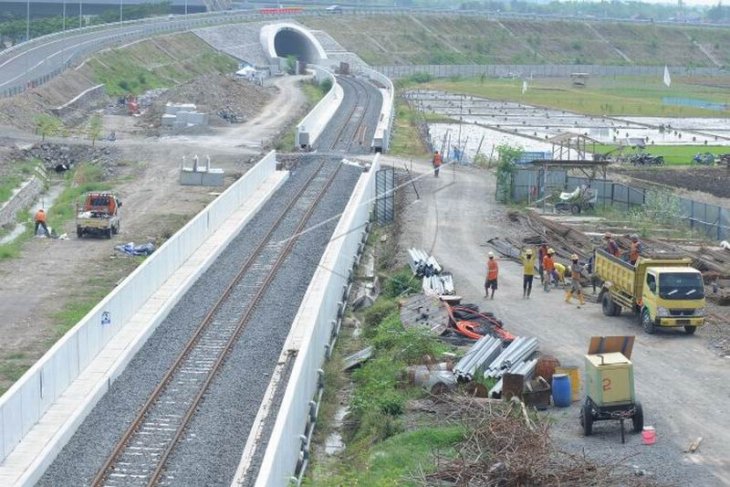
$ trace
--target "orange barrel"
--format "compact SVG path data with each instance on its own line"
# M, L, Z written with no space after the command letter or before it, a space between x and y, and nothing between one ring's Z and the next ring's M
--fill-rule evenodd
M542 376L547 382L549 385L552 381L552 377L555 372L556 368L560 366L560 362L555 357L548 355L544 355L539 357L536 366L534 375L535 377Z
M580 400L580 396L581 382L579 368L578 366L563 366L561 367L556 367L555 372L557 374L564 374L568 376L570 381L571 387L571 394L573 402Z

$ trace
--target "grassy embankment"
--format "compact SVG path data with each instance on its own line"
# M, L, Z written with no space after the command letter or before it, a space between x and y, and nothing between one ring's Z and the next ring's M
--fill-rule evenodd
M327 94L331 87L329 80L318 84L313 80L310 81L301 81L299 84L305 96L307 101L302 113L305 115ZM296 126L300 120L295 118L283 129L279 136L274 142L274 148L278 151L283 152L287 152L295 150L296 136Z
M427 472L435 469L434 452L447 456L454 453L454 447L464 439L464 432L460 424L451 424L420 418L416 419L405 410L408 400L422 397L427 393L419 386L409 385L403 374L407 365L421 362L426 354L437 358L451 349L426 332L404 328L400 321L397 300L406 295L420 290L420 281L412 276L409 268L399 270L380 273L384 291L373 306L357 315L363 326L362 336L349 336L351 329L343 326L343 335L325 369L325 392L315 439L316 445L324 445L324 440L332 431L331 419L342 402L342 390L353 389L349 401L349 412L342 433L346 446L344 451L333 457L327 456L315 446L314 459L306 479L305 485L328 487L347 485L414 485L409 479L415 472ZM368 346L376 348L373 356L349 376L341 370L343 357ZM370 239L371 246L380 237L374 231Z
M730 146L694 145L679 146L675 145L650 145L641 151L653 155L660 155L664 157L665 165L685 165L692 164L693 157L698 153L704 153L708 152L716 156L720 154L730 153ZM596 153L607 153L617 148L617 146L600 144L595 146ZM627 153L633 153L637 151L627 151Z

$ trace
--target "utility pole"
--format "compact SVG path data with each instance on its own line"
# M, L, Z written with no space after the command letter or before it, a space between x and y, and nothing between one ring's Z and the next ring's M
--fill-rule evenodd
M79 28L81 28L83 27L83 23L82 4L82 0L79 0Z
M30 0L27 0L26 3L27 9L26 7L27 12L26 33L26 42L30 40Z
M120 12L119 19L120 25L123 21L123 0L120 0Z

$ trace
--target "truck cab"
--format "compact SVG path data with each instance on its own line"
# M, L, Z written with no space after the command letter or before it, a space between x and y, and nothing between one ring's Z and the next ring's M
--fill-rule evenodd
M83 203L77 207L76 222L77 237L81 238L85 235L99 235L107 238L111 238L113 234L118 234L120 227L120 221L119 208L123 205L114 193L107 192L90 192L85 195Z
M647 267L641 301L641 323L646 331L651 332L654 326L676 327L683 326L687 333L692 333L704 323L705 300L704 293L704 285L701 274L695 269L691 267Z

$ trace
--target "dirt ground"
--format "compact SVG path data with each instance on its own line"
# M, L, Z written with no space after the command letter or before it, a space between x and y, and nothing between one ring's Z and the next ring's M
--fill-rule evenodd
M216 129L211 134L199 137L192 136L145 138L136 135L135 118L119 115L104 116L104 133L116 130L117 142L100 143L112 145L118 152L115 190L123 201L121 233L111 240L71 237L66 240L33 239L25 245L19 258L0 261L0 308L4 314L0 326L0 373L12 363L12 367L28 366L40 357L58 336L57 313L89 298L94 293L110 289L138 264L139 260L122 256L112 248L121 243L162 242L220 193L225 188L182 187L178 183L178 172L183 155L190 162L196 153L201 159L210 154L213 167L225 169L227 186L243 174L287 124L301 113L307 101L298 86L299 77L286 77L275 80L270 100L254 115L244 123ZM22 147L38 142L38 138L15 128L2 128L6 143ZM57 233L75 234L73 222L67 222ZM57 139L58 143L89 143L82 140ZM11 385L0 375L0 391Z
M584 439L578 420L579 402L566 409L552 409L550 414L555 423L553 439L561 449L620 463L649 474L660 483L670 485L730 485L730 423L724 420L730 413L726 397L727 359L711 348L714 331L702 327L694 337L669 331L647 336L640 328L633 316L605 317L598 304L590 303L580 308L565 303L561 291L546 293L538 285L529 300L523 300L521 269L517 263L500 258L499 288L493 301L484 299L483 281L488 239L498 236L519 239L523 233L508 221L505 208L495 203L495 182L493 173L470 167L443 167L439 179L428 173L429 163L415 162L413 172L420 177L417 183L421 198L400 209L402 219L400 248L418 247L432 253L446 270L453 273L457 294L463 296L463 302L477 303L503 320L507 329L518 336L534 336L538 338L541 351L555 356L565 365L579 365L581 370L590 336L636 335L633 357L637 396L644 406L645 424L656 426L659 442L656 449L642 445L639 435L629 434L626 445L620 443L617 423L601 425L594 436ZM689 443L698 437L704 438L701 447L696 454L684 453ZM402 168L402 160L386 157L383 162Z
M688 167L672 169L665 168L649 170L635 170L622 172L622 174L638 179L693 191L705 192L720 198L730 198L730 169L722 167Z

